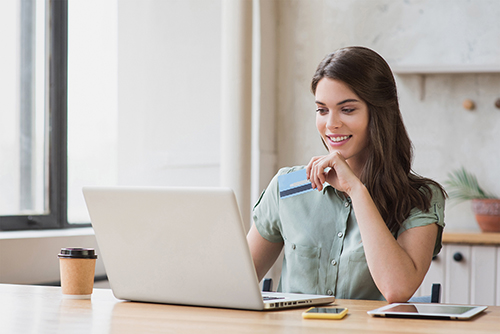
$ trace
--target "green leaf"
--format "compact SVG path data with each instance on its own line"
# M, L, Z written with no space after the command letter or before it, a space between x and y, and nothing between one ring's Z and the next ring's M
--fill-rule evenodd
M498 197L483 190L479 185L476 176L468 172L462 166L462 168L454 171L448 174L448 180L444 182L446 189L447 187L449 198L458 202L461 202L474 199L481 199L496 198Z

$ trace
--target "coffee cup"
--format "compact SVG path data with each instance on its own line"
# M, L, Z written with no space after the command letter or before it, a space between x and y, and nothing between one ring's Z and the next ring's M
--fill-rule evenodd
M59 256L61 285L63 296L69 299L90 299L93 289L95 270L95 265L97 257L93 248L87 248L73 247L71 248L62 248Z

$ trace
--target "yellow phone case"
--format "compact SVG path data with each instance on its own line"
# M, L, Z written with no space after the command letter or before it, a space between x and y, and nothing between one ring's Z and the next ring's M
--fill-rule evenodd
M347 314L348 310L347 308L333 308L315 307L311 307L306 311L302 313L303 318L306 319L329 319L336 320L341 319ZM342 309L342 311L338 313L333 313L321 312L324 308L324 310L333 309ZM311 310L316 310L319 312L311 312Z

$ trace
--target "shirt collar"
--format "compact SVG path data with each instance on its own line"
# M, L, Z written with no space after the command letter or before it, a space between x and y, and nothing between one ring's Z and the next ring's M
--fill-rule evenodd
M325 194L327 188L332 188L337 196L338 197L343 201L348 199L348 196L341 191L335 188L327 182L326 181L323 185L322 193Z
M336 191L337 191L334 187L327 182L325 181L323 185L322 193L324 194L325 193L327 188L330 187Z

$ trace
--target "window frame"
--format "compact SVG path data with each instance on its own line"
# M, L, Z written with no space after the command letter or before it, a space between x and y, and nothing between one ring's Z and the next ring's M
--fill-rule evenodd
M46 115L47 125L48 155L48 190L46 195L49 201L47 214L16 215L0 216L0 231L54 229L89 227L91 223L85 224L69 224L67 218L67 104L68 42L68 0L47 0L47 13L48 17L47 34L47 64L48 86L45 91L48 99Z

